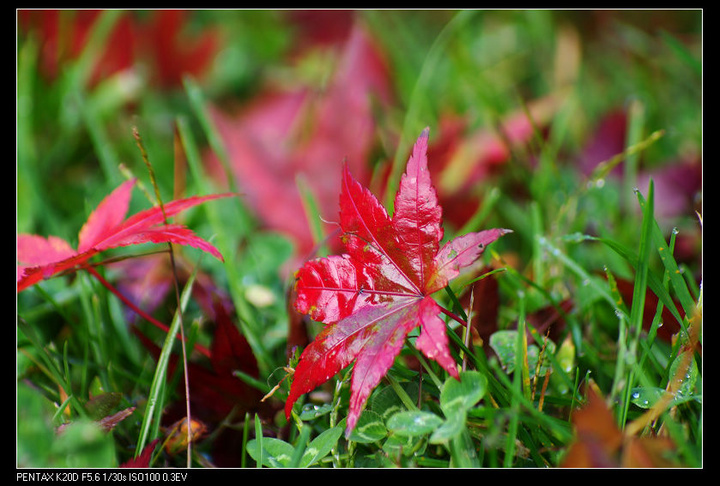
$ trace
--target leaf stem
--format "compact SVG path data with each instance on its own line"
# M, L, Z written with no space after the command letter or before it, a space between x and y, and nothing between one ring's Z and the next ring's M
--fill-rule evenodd
M465 327L467 327L467 321L458 315L451 311L441 306L440 307L441 311L445 314Z
M470 291L470 302L468 312L468 317L467 321L468 325L465 326L465 330L464 341L465 347L469 349L470 341L471 328L469 324L473 321L472 320L472 311L474 303L474 286ZM466 371L467 365L467 356L463 350L462 355L462 371Z
M443 383L433 371L429 364L420 351L419 351L413 347L413 351L416 357L422 366L421 371L424 369L430 377L437 388L441 388Z
M85 269L92 275L105 287L133 311L160 329L166 332L170 329L168 326L154 318L138 307L131 301L121 293L96 270L91 266L85 267ZM210 356L209 350L203 346L196 345L195 349L207 357Z

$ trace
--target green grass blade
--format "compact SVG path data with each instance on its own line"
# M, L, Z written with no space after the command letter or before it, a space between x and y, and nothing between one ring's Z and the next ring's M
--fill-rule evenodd
M702 76L702 61L696 58L694 54L673 35L663 30L659 32L662 39L665 43L675 54L678 58L691 68L694 74L698 76Z
M311 430L311 426L305 423L302 428L291 458L288 467L293 468L298 468L303 458L303 456L307 448Z
M633 293L633 298L631 310L630 320L635 329L638 334L642 326L642 317L644 312L646 291L648 279L652 224L654 221L654 186L651 180L649 187L647 203L641 203L643 213L642 230L639 245L638 256Z
M139 456L148 442L150 437L156 437L158 432L163 412L164 392L169 363L174 343L182 321L180 317L189 301L197 270L197 266L190 276L182 292L180 302L172 321L159 356L148 397L148 402L143 419L135 453L135 457Z
M672 286L679 300L681 305L687 316L692 316L695 310L696 304L691 294L679 268L676 261L670 252L667 251L668 246L658 223L652 224L652 237L659 250L661 260L666 270ZM645 204L646 202L641 193L638 193L638 198L641 204Z
M257 445L258 456L256 466L258 468L263 468L263 454L264 450L263 443L263 435L261 423L259 416L255 413L255 438Z
M40 362L33 356L30 357L51 380L65 391L66 395L72 399L71 402L77 412L82 416L86 415L84 408L73 393L64 373L42 343L40 338L35 331L24 319L18 317L17 324L24 337L28 339L34 348L38 351Z
M678 311L668 291L664 286L662 282L653 272L647 273L647 284L659 299L662 304L670 311L680 325L683 326L683 320ZM619 243L609 239L588 236L583 239L601 242L625 259L635 270L638 264L638 258L635 252Z
M205 100L202 91L195 81L190 77L186 76L183 80L185 89L190 101L193 112L200 123L211 147L217 156L225 171L231 190L236 191L235 182L230 165L230 159L224 144L221 139L211 120L205 104Z
M631 398L631 393L637 378L636 374L643 372L634 365L639 361L637 357L638 343L641 338L643 322L647 284L648 280L652 225L654 221L654 185L652 180L649 185L647 202L640 202L643 214L632 300L629 319L629 330L628 341L620 344L619 351L625 351L626 355L621 352L618 355L618 366L627 366L627 375L622 377L624 385L624 391L621 402L619 420L621 429L625 426Z
M243 296L243 292L239 287L242 281L234 260L227 258L224 265L234 305L239 316L239 324L242 330L262 368L272 369L271 360L262 343L260 337L248 323L253 321L248 305ZM222 255L233 255L240 239L246 238L250 226L241 204L237 204L233 209L238 208L232 214L237 216L237 223L229 226L221 215L220 210L212 205L202 205L217 238L217 246ZM187 159L187 163L195 183L203 194L211 194L213 189L203 171L200 154L196 140L185 117L178 117L176 121L180 140ZM192 101L196 109L196 115L205 120L203 126L209 131L205 135L213 139L217 138L204 110L199 89L191 82L187 81L189 90L192 95ZM224 149L219 146L214 148L224 154ZM214 145L220 145L219 140L215 140Z
M88 39L80 56L74 65L72 70L69 71L72 85L79 88L84 89L87 85L93 72L93 68L98 65L98 61L103 52L110 34L116 23L123 14L122 10L111 9L101 11L98 17L93 23L88 36Z
M501 193L500 189L494 186L484 197L482 203L474 214L468 220L457 233L458 235L462 235L482 229L482 224L488 217L495 207L496 203L500 199Z
M120 157L115 150L107 131L104 127L103 121L99 117L91 100L77 92L74 97L75 102L79 108L84 125L90 137L102 171L106 181L112 186L118 185L120 178L120 174L118 170L120 163Z
M642 140L643 131L645 123L645 109L643 104L638 100L633 100L629 108L627 128L627 154L623 168L624 170L623 185L624 183L623 193L626 197L625 206L628 211L636 204L632 200L633 190L637 185L637 181L639 158L639 152L631 150L631 147L637 146Z
M522 291L518 296L519 303L517 336L515 354L515 359L516 365L513 377L512 389L516 398L522 396L526 401L529 396L529 371L527 363L527 338L525 328L525 300ZM504 467L508 468L512 467L515 457L516 441L518 432L520 412L520 401L516 399L511 400L510 410L511 414L506 441L506 454L504 460Z
M300 195L306 217L310 225L311 232L315 245L319 244L323 241L324 237L320 215L319 207L316 199L303 174L299 173L295 178L296 186Z
M601 285L579 264L551 242L545 237L541 236L538 240L541 246L545 248L551 255L559 259L565 266L579 277L583 282L587 282L598 294L598 295L615 309L615 300L609 291L605 286Z
M417 119L423 104L423 99L428 96L429 81L431 80L436 67L446 53L445 49L449 40L465 23L476 12L472 10L464 10L458 12L445 26L434 41L424 61L412 92L404 118L403 125L387 184L385 207L391 215L394 207L394 198L410 147L417 136L427 123Z

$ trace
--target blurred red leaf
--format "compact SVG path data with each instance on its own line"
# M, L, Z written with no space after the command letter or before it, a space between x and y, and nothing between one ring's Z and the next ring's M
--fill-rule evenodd
M143 449L142 453L136 457L120 465L120 468L149 468L151 458L156 446L160 439L155 439Z
M691 159L669 163L657 168L641 172L638 176L638 188L645 194L651 178L653 180L656 197L655 212L657 220L663 222L681 216L694 216L694 210L702 211L701 203L702 197L702 175L703 167L700 159L689 158Z
M657 328L657 336L667 342L671 342L673 336L681 330L681 326L677 321L670 310L663 306L661 317L662 325ZM650 289L646 289L645 304L643 311L643 328L646 332L650 329L656 313L659 299ZM624 279L616 279L617 288L621 296L628 306L632 306L632 300L634 292L634 283ZM684 317L685 312L676 300L675 304L681 317Z
M472 301L472 306L470 320L472 336L472 341L469 343L471 347L477 342L485 347L489 349L489 338L498 328L498 320L500 303L499 298L499 286L496 278L491 275L484 278L472 284L471 290L458 298L464 309L468 309ZM456 332L460 333L464 332L463 328L458 328ZM485 270L479 274L482 275L492 270Z
M161 87L181 86L183 75L188 74L200 77L208 70L219 47L219 37L215 31L206 29L192 36L185 32L188 21L188 11L162 9L152 12L149 21L145 22L129 11L119 16L93 67L90 82L91 86L121 71L135 69L138 62L145 62L152 82ZM18 10L19 25L24 32L33 31L40 41L40 70L45 77L52 80L61 74L64 65L76 60L88 46L89 36L103 10L29 10Z
M637 178L637 186L644 193L650 179L654 180L656 197L655 212L659 222L683 215L691 215L701 197L702 185L702 165L700 155L690 152L688 156L682 159L665 161L651 165L640 160L641 165ZM618 109L605 114L593 131L593 135L584 147L579 160L580 169L589 176L597 165L623 152L627 147L628 113ZM618 178L624 176L622 162L612 169L611 176Z
M354 179L346 165L343 174L340 199L340 224L347 253L308 261L296 274L296 310L328 325L302 353L295 371L285 410L288 419L296 399L323 383L354 361L347 432L352 430L371 391L383 377L400 351L409 332L419 325L422 329L414 345L429 358L435 360L453 377L459 376L449 349L444 322L438 316L442 309L430 295L441 289L463 269L474 263L488 245L508 231L495 229L460 236L439 247L443 237L442 212L427 167L428 129L417 140L395 199L395 212L392 219L375 196Z
M558 303L557 307L550 305L541 308L527 315L527 320L537 331L541 335L545 335L554 342L558 342L565 329L566 323L564 317L573 308L574 304L571 299L566 299Z
M111 263L107 267L118 273L116 284L116 289L136 306L151 314L165 299L173 285L173 272L167 254L154 254L137 258L127 259ZM132 322L134 313L129 308L128 313L128 322ZM179 276L179 282L184 282L183 276ZM176 262L180 259L176 256ZM181 263L180 268L185 267Z
M211 360L213 371L219 376L231 376L235 370L240 370L253 377L258 377L258 366L251 347L233 322L223 306L219 303L214 306L215 312L215 331L211 348ZM254 399L247 402L253 404Z
M33 30L40 41L40 71L47 79L54 79L62 73L63 65L78 58L86 47L91 29L102 12L101 10L18 10L19 27L26 32ZM89 84L94 85L101 80L133 66L134 58L135 40L132 21L129 16L123 15L118 20L112 30L101 54L97 56L97 62L93 69Z
M560 95L550 95L528 102L525 108L508 114L498 121L498 127L470 130L465 119L457 115L443 114L440 120L440 136L438 141L429 147L431 173L437 182L438 196L448 215L448 221L459 227L470 219L480 204L477 192L478 183L485 181L500 171L511 158L513 152L523 149L536 134L536 130L543 130L550 122L562 99Z
M201 423L203 428L214 437L211 446L211 460L217 467L240 467L242 455L237 453L244 443L242 429L224 426L243 417L247 413L256 413L265 420L276 413L278 406L274 403L261 401L263 394L260 390L247 384L235 375L235 371L240 371L254 378L259 378L258 366L253 351L234 323L228 311L220 300L213 304L213 333L209 352L202 352L203 358L195 359L187 363L191 417L196 426ZM168 404L164 412L163 422L171 429L173 423L180 423L187 415L184 380L180 380L177 392L180 398ZM152 340L137 328L132 329L143 344L156 358L161 350ZM170 359L168 376L172 376L182 364L179 356L173 355Z
M603 116L592 132L592 136L585 146L579 160L580 169L587 175L590 175L598 164L609 159L625 150L626 146L627 124L627 115L624 111L618 110L613 110ZM620 166L616 166L611 172L617 176L623 172Z
M471 293L473 300L471 329L474 340L479 340L485 349L486 353L495 353L489 345L490 336L498 330L498 319L500 303L499 298L499 286L496 277L491 275L473 283L471 290L458 298L463 308L469 308ZM540 335L548 337L552 341L557 342L563 334L566 325L564 315L572 309L573 303L569 298L560 302L557 307L550 305L538 309L527 314L527 321ZM534 340L532 332L528 329L527 334L530 341ZM492 270L487 270L479 273L480 276ZM464 332L459 327L458 332Z
M619 463L620 451L623 440L623 433L618 429L615 419L597 390L592 386L587 386L587 401L584 407L574 412L572 417L576 438L565 457L562 464L563 467L617 467Z
M79 233L78 251L73 250L70 244L60 238L52 236L45 238L37 235L19 234L17 238L17 292L21 291L43 279L84 264L93 256L108 249L151 242L156 243L168 242L196 247L222 260L222 256L214 246L197 236L186 227L176 224L164 224L164 219L209 200L230 196L232 194L220 194L175 200L164 204L164 212L159 206L142 211L124 219L128 209L132 190L135 180L130 180L122 184L103 200L91 214Z
M293 9L284 12L290 24L296 32L293 39L297 39L293 46L293 50L301 52L308 48L319 46L332 46L344 41L352 30L355 15L355 11L342 9L335 10Z
M219 301L231 309L231 299L227 292L215 283L211 275L196 267L195 263L190 261L182 253L175 253L174 258L174 268L166 254L157 254L145 255L140 258L126 259L111 263L106 266L116 272L116 287L119 292L136 307L142 309L147 313L151 313L167 299L176 277L182 288L187 281L191 274L195 273L195 282L192 288L193 299L207 314L212 314L215 302ZM134 312L130 307L128 311L128 321L132 323Z
M314 246L311 227L307 219L298 185L303 185L315 198L321 217L325 218L334 212L337 188L340 182L342 161L346 160L358 178L363 181L368 179L367 164L375 137L375 123L372 111L373 100L387 104L390 98L390 83L383 57L364 31L356 26L351 31L338 60L338 66L326 88L319 92L304 88L282 91L271 90L255 99L252 104L236 114L228 114L211 107L212 117L228 151L232 172L240 191L245 195L248 204L266 227L286 234L297 244L297 255L306 255ZM224 176L213 153L208 153L206 160L209 167L220 177Z
M650 436L642 437L630 436L620 431L611 411L606 404L599 391L591 384L587 389L587 402L584 407L573 413L572 421L575 428L575 438L561 463L561 467L572 468L669 467L673 465L667 458L674 448L672 441L667 438Z
M181 86L184 75L191 74L197 77L207 72L219 48L219 37L215 31L206 29L194 36L190 36L186 31L188 20L188 12L183 10L162 9L153 12L149 25L143 26L141 37L142 50L137 53L138 58L144 58L149 61L155 83L161 87Z
M258 367L252 349L239 331L222 305L216 302L214 321L215 326L209 356L209 363L188 362L188 379L190 386L189 396L193 415L210 424L218 424L229 415L237 406L240 412L258 410L262 396L261 391L251 387L234 375L234 371L239 370L254 378L258 378ZM160 348L137 329L133 329L144 345L156 356L159 356ZM169 367L171 376L178 363L178 356L172 356Z

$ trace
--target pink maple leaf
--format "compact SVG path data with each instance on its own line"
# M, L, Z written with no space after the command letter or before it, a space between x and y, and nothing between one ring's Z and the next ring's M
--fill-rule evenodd
M17 238L17 293L38 282L64 271L83 265L92 257L98 253L113 248L144 243L172 243L194 247L209 253L222 261L222 256L213 245L197 236L187 227L177 224L165 224L165 219L205 201L233 195L228 193L204 196L195 196L166 203L163 208L158 206L135 214L125 219L130 202L131 192L136 180L129 180L119 186L97 206L79 232L79 244L76 252L67 241L55 236L45 237L27 234L19 234Z

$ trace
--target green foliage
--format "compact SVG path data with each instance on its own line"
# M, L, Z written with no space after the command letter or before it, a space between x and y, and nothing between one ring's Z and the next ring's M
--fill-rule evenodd
M112 436L105 433L97 423L88 419L79 420L63 428L59 433L54 430L54 414L49 402L25 384L19 384L17 391L18 404L17 455L19 467L46 468L108 468L117 466L117 454L115 441Z
M298 444L294 446L279 439L265 437L261 439L252 439L247 444L247 451L256 462L260 462L267 467L284 467L305 468L315 465L329 454L342 434L342 428L336 427L322 432L309 443L305 443L303 439L307 440L306 434L301 433ZM311 430L308 428L303 428L303 432ZM258 449L262 446L262 455Z

